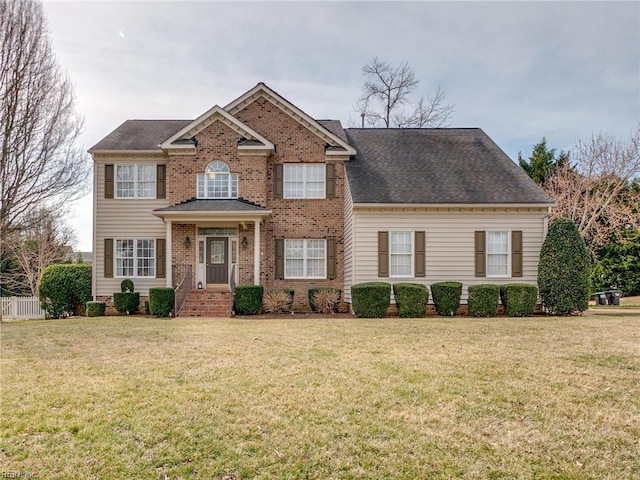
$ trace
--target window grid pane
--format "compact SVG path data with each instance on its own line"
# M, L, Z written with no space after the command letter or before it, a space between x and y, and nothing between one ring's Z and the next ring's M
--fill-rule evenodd
M507 277L509 274L509 232L487 232L487 276L502 277Z
M390 264L390 277L409 277L413 276L413 232L390 232L390 246L389 250Z
M136 165L116 165L116 198L154 198L156 195L156 165L152 164Z
M116 264L116 276L121 277L155 277L155 241L151 239L143 239L139 240L127 239L125 240L116 240L115 256Z
M324 198L326 189L325 184L325 176L326 168L324 164L284 164L284 198Z
M285 278L326 278L326 240L310 240L294 239L292 240L285 240Z

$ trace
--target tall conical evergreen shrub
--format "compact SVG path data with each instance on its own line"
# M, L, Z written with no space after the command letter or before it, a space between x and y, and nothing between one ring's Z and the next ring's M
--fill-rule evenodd
M590 255L583 239L573 221L567 218L558 218L551 223L540 253L538 276L539 293L543 304L548 313L555 315L568 315L585 311L588 307L588 302L590 294L590 280L591 260Z

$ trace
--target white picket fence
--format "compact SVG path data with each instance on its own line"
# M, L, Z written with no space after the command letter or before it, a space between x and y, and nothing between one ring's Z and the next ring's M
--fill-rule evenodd
M1 297L1 303L2 319L45 319L45 312L40 305L40 301L38 297Z

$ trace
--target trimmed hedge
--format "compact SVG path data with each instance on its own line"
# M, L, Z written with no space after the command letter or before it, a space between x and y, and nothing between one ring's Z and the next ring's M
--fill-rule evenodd
M453 281L449 281L447 282L438 282L431 285L431 291L436 311L439 315L446 316L454 316L460 305L462 289L462 283Z
M170 317L175 304L175 290L171 287L158 287L149 289L149 308L150 314L160 317Z
M528 284L514 283L502 285L500 288L500 298L504 308L506 316L518 317L533 316L537 302L538 290L537 286Z
M126 314L137 313L139 307L140 301L140 294L137 292L122 291L124 292L117 292L113 294L114 306L118 312L122 314Z
M412 283L397 283L393 285L393 290L399 316L411 318L426 317L429 295L429 291L425 285Z
M314 288L309 288L308 293L308 299L310 307L313 312L319 312L319 310L315 303L314 298L315 293L325 291L332 291L337 292L338 296L338 300L335 310L337 311L340 300L342 293L343 292L339 289L331 287L316 287Z
M500 294L500 289L499 285L491 284L481 284L479 285L473 285L468 287L468 307L469 315L473 317L496 317Z
M259 314L261 310L263 300L264 288L262 285L246 285L242 286L237 286L235 290L234 305L234 310L237 315L252 315Z
M58 264L45 267L38 291L42 308L46 311L48 318L58 318L65 315L72 315L79 311L92 299L91 288L92 266L87 264Z
M391 284L384 282L369 282L367 283L356 284L351 287L352 307L355 313L358 317L369 318L378 318L385 317L390 304L391 288Z
M91 317L105 316L106 306L105 302L101 301L90 301L86 303L86 316Z
M569 315L587 310L590 295L591 271L591 257L583 239L573 221L567 218L558 218L551 223L541 250L538 272L538 283L542 302L548 313L555 315Z

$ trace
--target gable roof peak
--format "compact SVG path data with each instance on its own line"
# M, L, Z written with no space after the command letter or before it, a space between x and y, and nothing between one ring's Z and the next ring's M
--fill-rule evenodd
M246 92L242 95L225 106L225 110L230 114L234 116L248 105L252 103L259 98L264 98L268 101L276 106L300 124L326 142L329 146L340 147L342 155L354 156L356 152L355 148L344 138L342 138L324 125L307 114L292 103L269 87L263 82L258 82L256 86Z
M274 151L274 145L267 139L216 104L210 109L199 117L191 122L175 133L161 144L161 149L193 148L193 145L181 145L181 140L192 138L207 127L216 121L220 121L240 135L246 140L254 140L259 142L263 145L262 149L270 150Z

